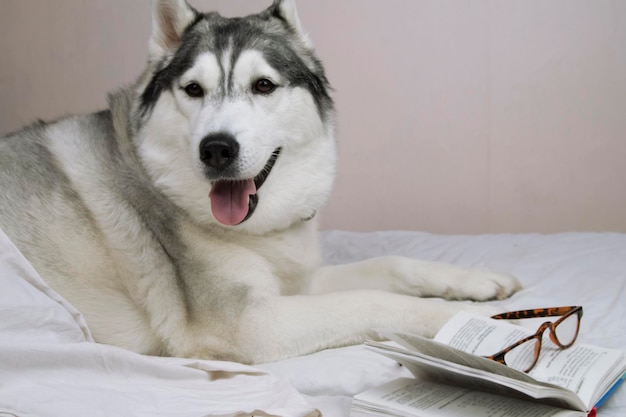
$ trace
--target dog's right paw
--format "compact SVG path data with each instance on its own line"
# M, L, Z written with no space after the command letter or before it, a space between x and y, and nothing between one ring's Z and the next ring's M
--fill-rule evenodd
M460 278L459 285L453 289L455 299L468 299L476 301L485 301L497 299L499 300L507 298L522 288L521 284L514 276L485 269L474 269L466 271L465 277Z

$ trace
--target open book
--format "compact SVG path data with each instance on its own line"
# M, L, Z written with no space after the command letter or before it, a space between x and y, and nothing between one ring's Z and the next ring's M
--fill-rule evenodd
M403 378L356 395L353 401L351 416L458 417L482 416L513 417L578 417L593 415L596 409L619 385L626 377L626 355L621 351L576 343L568 349L560 350L548 340L544 340L537 364L529 373L524 373L483 357L497 352L535 331L505 321L489 319L462 311L451 319L439 332L433 340L414 335L383 330L378 333L396 343L365 342L368 348L397 361L409 369L417 378Z

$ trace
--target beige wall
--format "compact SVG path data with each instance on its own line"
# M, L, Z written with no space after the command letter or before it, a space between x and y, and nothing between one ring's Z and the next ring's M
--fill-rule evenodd
M626 4L623 0L300 0L300 15L327 67L339 111L338 132L340 167L335 191L322 217L322 227L357 230L408 229L452 233L607 230L626 231ZM68 112L90 111L105 106L105 92L134 79L144 63L150 24L149 7L146 1L0 0L0 132L5 132L37 118L53 118ZM202 9L218 8L228 15L253 12L270 1L190 1Z

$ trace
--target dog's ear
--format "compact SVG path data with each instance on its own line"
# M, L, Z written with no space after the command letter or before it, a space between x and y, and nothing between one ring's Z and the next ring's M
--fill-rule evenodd
M149 49L150 59L154 61L159 59L167 54L171 54L179 47L183 33L188 26L196 19L199 14L196 10L189 6L185 0L153 0L152 11L152 35L150 40Z
M271 6L265 11L270 14L270 15L283 21L296 33L304 44L308 47L312 47L312 44L308 35L303 29L298 16L296 5L294 0L274 0Z

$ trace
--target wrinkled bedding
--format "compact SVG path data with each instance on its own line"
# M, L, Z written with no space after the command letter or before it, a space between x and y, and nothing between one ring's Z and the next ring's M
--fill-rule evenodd
M113 347L95 343L81 314L47 286L0 230L0 416L248 416L317 416L317 408L326 416L337 417L348 416L352 394L407 374L395 362L356 346L328 350L302 357L251 367L226 362L147 357ZM525 287L510 299L491 303L499 309L506 310L583 304L585 310L579 338L581 342L624 349L626 341L626 234L608 233L570 233L550 235L532 234L449 236L412 232L357 233L330 231L322 234L325 261L329 264L345 263L379 255L394 254L473 267L483 267L515 274ZM601 417L626 417L626 388L622 387L598 410Z

